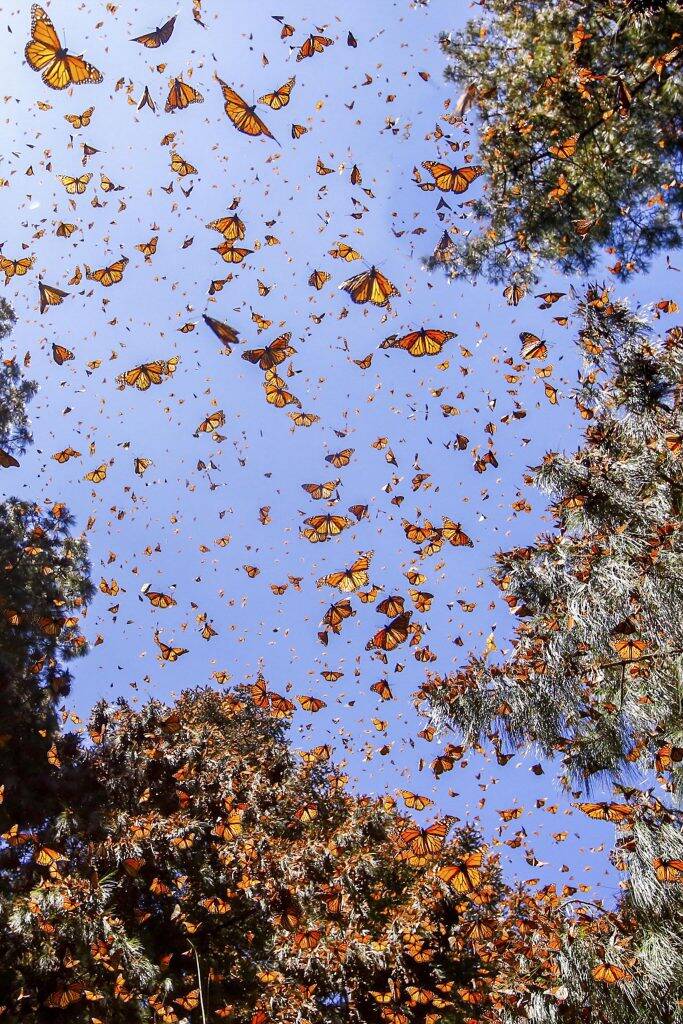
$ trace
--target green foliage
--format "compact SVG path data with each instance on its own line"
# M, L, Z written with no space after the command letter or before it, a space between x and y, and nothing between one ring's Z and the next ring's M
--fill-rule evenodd
M495 580L519 623L511 656L499 665L478 657L453 678L428 682L423 694L473 741L493 727L498 742L535 743L546 756L561 755L568 781L582 785L606 775L619 782L636 764L646 771L657 771L668 790L680 792L681 764L664 750L683 743L680 664L683 651L683 531L680 514L683 491L683 330L674 326L660 343L643 317L609 301L605 292L591 291L579 310L585 321L580 337L587 361L574 401L587 423L583 445L571 456L550 452L534 473L535 482L551 499L556 532L538 538L535 544L496 555Z
M565 273L590 270L603 247L614 256L614 270L622 274L645 267L654 255L681 245L683 154L681 139L683 100L681 26L683 10L680 0L596 0L588 4L572 0L482 0L480 13L461 31L442 36L441 46L449 61L446 75L464 89L460 110L474 103L480 119L479 157L488 175L483 196L469 204L477 225L473 234L454 246L448 266L451 273L486 274L494 281L528 283L540 261L552 261Z
M90 596L89 567L85 542L71 537L71 519L61 503L45 509L30 502L9 498L0 504L0 754L0 785L4 786L4 800L0 805L0 827L4 828L18 820L25 824L42 819L49 810L53 793L48 751L58 730L56 708L60 698L69 691L70 676L64 664L87 649L78 629L78 619ZM24 380L15 362L0 362L0 453L11 458L23 453L31 439L26 404L35 392L35 385ZM8 334L15 320L11 310L4 301L0 305L0 339ZM3 482L13 470L3 464L0 470Z

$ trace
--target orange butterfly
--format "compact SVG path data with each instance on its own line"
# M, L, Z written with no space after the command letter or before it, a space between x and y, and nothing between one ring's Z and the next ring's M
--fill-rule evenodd
M187 108L191 104L204 102L203 96L198 91L178 77L172 80L166 103L164 108L166 112L171 112L175 110Z
M45 285L39 280L40 313L43 314L48 307L61 304L68 293L52 286Z
M481 884L482 876L481 869L483 856L481 851L475 851L468 855L455 865L447 865L439 869L437 873L440 878L458 892L464 894L474 891Z
M339 287L349 293L353 303L361 304L369 302L379 306L385 306L391 296L400 296L400 293L389 279L373 266L369 269L343 282Z
M309 529L302 529L300 534L313 543L325 542L338 535L352 524L352 520L340 515L327 514L312 516L303 521Z
M608 984L615 984L621 981L627 981L632 980L632 975L623 968L613 964L604 962L597 965L591 972L595 980Z
M289 104L292 90L297 80L293 75L285 84L275 91L264 95L260 97L259 102L267 105L276 111L281 109Z
M140 37L134 37L132 41L138 42L147 48L157 48L168 42L173 33L176 19L176 14L166 22L161 27L157 27L153 32L141 35Z
M455 336L453 332L434 329L422 329L408 334L399 339L395 335L388 338L379 346L383 348L398 348L408 352L412 357L432 356L440 354L444 344Z
M239 343L238 331L234 328L223 322L215 319L204 314L203 319L206 324L224 345L228 346Z
M318 579L316 584L317 588L328 586L335 588L345 593L353 592L359 588L368 584L368 573L371 556L361 555L349 568L342 571L330 573Z
M288 344L291 337L291 332L287 332L277 338L266 347L246 351L242 353L242 358L266 371L270 370L281 363L287 358L296 353L296 349Z
M423 161L422 166L434 177L434 183L420 186L424 189L431 189L435 187L442 191L451 191L457 194L461 194L467 190L472 182L484 173L484 166L466 166L456 169L442 163L433 161Z
M127 264L129 262L127 257L123 257L111 265L107 267L91 271L89 266L85 265L86 279L96 281L105 287L109 287L122 281L124 272Z
M327 37L311 34L300 47L296 58L298 62L304 59L313 57L315 53L322 53L326 47L333 45L333 40Z
M31 41L25 46L25 56L29 65L33 70L42 72L42 79L51 89L60 90L76 84L98 84L103 80L100 72L81 57L69 55L59 38L49 17L39 5L34 4L31 9Z
M366 645L366 650L375 650L391 651L401 644L404 643L408 635L408 629L412 612L406 612L393 619L388 625L380 628Z
M253 137L264 135L270 138L279 145L277 141L263 121L255 112L255 106L249 106L242 97L217 76L215 76L222 89L225 105L225 112L238 131Z
M0 271L5 272L5 285L15 276L25 276L34 264L35 257L26 257L15 260L10 259L0 254Z

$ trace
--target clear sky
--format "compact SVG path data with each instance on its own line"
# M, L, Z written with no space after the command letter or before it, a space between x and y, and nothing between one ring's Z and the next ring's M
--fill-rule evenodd
M156 0L149 4L53 3L48 11L67 46L102 70L104 83L59 93L49 90L23 60L30 29L30 5L2 7L0 93L3 98L0 215L6 257L35 256L32 270L2 289L20 318L10 347L41 387L31 409L35 443L19 470L1 477L6 492L67 503L89 540L94 578L120 587L115 597L99 592L83 626L94 648L76 667L71 706L83 716L98 697L169 698L186 686L215 684L213 672L227 671L235 682L252 682L260 670L278 693L316 695L328 703L317 715L296 713L292 737L297 749L330 741L338 759L346 758L353 787L379 793L404 787L433 796L436 811L480 820L489 838L502 823L497 810L524 805L525 815L507 826L504 839L523 826L545 867L521 860L522 877L591 882L609 897L616 883L597 847L611 844L611 828L568 813L551 765L535 775L533 754L502 767L482 756L436 780L428 767L443 741L425 742L411 696L429 668L442 674L482 649L492 629L503 649L511 620L486 577L495 550L529 541L544 524L544 501L523 484L523 475L547 450L577 443L568 393L578 372L570 330L552 320L572 311L571 297L542 313L532 295L515 310L488 284L451 283L421 266L446 227L467 229L456 195L437 217L438 192L421 191L412 178L424 159L464 160L439 135L476 150L476 135L443 118L458 96L443 80L437 33L463 23L469 11L451 3L297 1L288 8L234 0L202 2L203 27L193 21L191 0L183 0L171 41L156 50L129 41L176 13ZM372 550L371 581L411 605L406 570L423 572L434 603L427 614L414 613L437 660L423 665L406 645L382 664L364 647L386 618L351 595L355 615L324 648L317 636L325 609L342 595L315 582ZM295 427L286 412L265 404L261 371L240 358L241 350L265 345L286 330L297 353L279 369L304 409L321 417L311 428ZM336 513L367 502L368 517L329 543L313 545L299 535L304 517L331 509L307 496L301 484L341 478ZM280 111L257 107L280 144L239 134L227 118L215 73L251 102L296 76L290 104ZM338 284L365 267L328 254L340 240L357 249L367 264L378 264L401 293L387 309L353 305ZM421 560L400 525L420 515L439 526L444 515L463 524L475 547L450 547ZM531 369L518 373L521 329L547 337L559 405L551 407ZM420 359L378 347L385 337L424 326L457 332L439 357ZM226 265L212 248L222 241L206 222L225 215L236 198L251 253L240 266ZM175 375L145 392L116 388L116 376L141 362L180 356ZM165 114L169 79L177 74L201 92L205 102ZM85 277L85 267L103 268L124 255L129 259L122 282L107 289ZM201 319L204 312L239 329L242 342L228 355ZM69 292L62 305L39 314L37 278ZM312 58L296 62L297 48L318 29L334 43ZM644 302L661 296L656 273L625 292ZM176 606L159 611L140 595L143 585L174 595ZM159 664L155 629L164 642L189 649L176 663ZM70 198L58 176L93 174L83 194ZM217 438L194 432L208 413L226 414ZM479 475L472 467L491 439L499 465ZM356 450L348 468L335 470L324 457L347 447ZM388 679L396 699L382 704L369 688L380 679ZM198 171L181 178L169 168L174 151ZM65 116L95 107L88 127L73 129ZM157 253L147 263L135 246L158 235ZM82 454L61 466L51 456L69 445ZM51 344L69 347L75 358L57 366ZM320 292L307 283L314 269L332 275ZM83 476L104 463L108 476L97 486ZM571 287L547 273L536 290ZM69 240L54 235L60 220L77 225ZM134 474L135 456L153 461L143 478ZM146 84L157 109L137 108ZM309 129L298 141L290 136L292 122ZM203 615L218 635L202 639ZM285 40L277 14L296 30ZM209 297L210 282L226 278L223 289ZM122 190L103 192L101 173ZM430 474L417 491L411 482L417 473ZM260 333L252 313L273 323ZM457 432L469 440L463 452L453 443ZM96 150L83 167L83 142ZM344 672L337 681L325 681L322 671ZM512 509L523 495L532 511ZM374 354L367 370L353 363ZM316 174L317 159L333 173ZM349 181L355 164L363 181ZM526 417L502 421L522 408Z

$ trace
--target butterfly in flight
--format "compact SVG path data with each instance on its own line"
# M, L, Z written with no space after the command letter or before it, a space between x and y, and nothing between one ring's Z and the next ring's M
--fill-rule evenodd
M372 266L369 270L363 272L343 282L338 287L347 292L355 304L371 303L378 306L385 306L388 302L389 298L394 295L399 297L400 293L389 279L382 274L376 267Z
M100 72L80 56L69 55L67 49L63 46L47 13L39 5L33 4L31 11L31 41L25 46L25 57L31 69L42 72L43 81L52 89L59 90L80 84L98 84L103 80Z
M216 75L216 79L220 85L223 93L226 114L238 131L253 137L265 135L280 145L261 118L255 112L255 106L251 106L235 91Z
M160 27L158 27L153 31L134 38L132 41L139 43L148 48L157 48L169 41L173 33L177 15L174 15Z

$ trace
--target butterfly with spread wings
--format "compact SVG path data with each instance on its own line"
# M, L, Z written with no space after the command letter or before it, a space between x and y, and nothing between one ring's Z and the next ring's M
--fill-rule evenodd
M436 329L429 329L421 328L398 339L394 334L381 343L380 348L397 348L407 352L414 357L432 356L439 355L445 343L456 336L453 332Z
M465 192L473 182L485 172L483 166L468 165L457 169L436 161L424 161L422 165L434 178L434 182L423 184L419 186L427 191L435 188L445 192L449 191L458 194Z
M270 370L281 363L286 359L295 354L297 350L289 344L291 337L291 332L287 332L277 338L266 347L249 350L242 353L242 358L251 363L258 366L265 371Z
M293 76L283 85L278 89L272 92L265 94L259 98L259 103L267 105L276 111L281 109L288 105L291 97L291 93L297 79Z
M138 37L134 37L132 41L142 44L145 48L157 48L169 41L173 33L177 15L174 15L161 26L156 28L152 32L144 34Z
M378 306L385 306L393 295L400 297L400 293L389 279L382 274L376 267L372 266L369 270L363 272L341 283L338 288L347 292L355 304L371 303Z
M185 109L191 104L204 102L203 96L195 89L179 77L172 79L165 107L165 112L170 112L181 109Z
M255 106L247 104L241 96L216 75L216 79L220 85L225 102L225 112L237 130L252 137L264 135L271 139L280 145L267 126L255 111Z
M97 84L103 81L101 73L80 56L70 55L59 39L53 24L45 11L35 3L31 10L31 41L25 46L25 57L31 69L42 73L42 79L48 87L58 90L81 84Z

